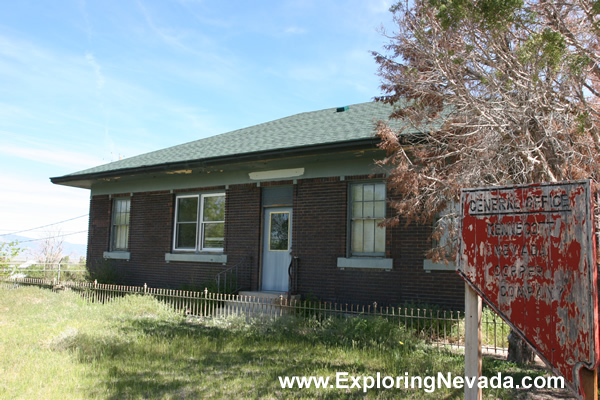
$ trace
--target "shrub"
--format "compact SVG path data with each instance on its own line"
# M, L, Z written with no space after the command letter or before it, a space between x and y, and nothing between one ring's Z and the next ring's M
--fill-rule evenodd
M121 272L112 260L106 260L97 260L90 265L88 263L88 279L91 281L96 281L103 284L119 284L121 281Z

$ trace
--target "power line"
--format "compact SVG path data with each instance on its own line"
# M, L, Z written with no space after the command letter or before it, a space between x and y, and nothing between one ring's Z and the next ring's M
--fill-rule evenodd
M55 233L60 234L68 234L74 232L76 231L72 229L70 230L66 230L60 229ZM38 229L36 229L29 231L31 232L37 232L48 233L50 232L46 229L47 230L42 229L36 230ZM5 234L2 234L0 233L0 236L2 236ZM12 230L3 230L5 231L10 231ZM0 229L0 232L2 231L4 231ZM10 235L11 234L7 234L5 235Z
M6 236L13 235L25 232L27 232L47 227L60 224L66 222L67 222L81 218L88 216L88 214L86 214L80 216L50 224L42 226L24 230L14 232L6 234L0 234L0 236Z
M57 237L62 237L69 236L86 232L88 231L83 230L85 231L80 231L67 234L61 234L44 238L35 239L20 241L18 242L19 244L24 243L37 241L51 239Z

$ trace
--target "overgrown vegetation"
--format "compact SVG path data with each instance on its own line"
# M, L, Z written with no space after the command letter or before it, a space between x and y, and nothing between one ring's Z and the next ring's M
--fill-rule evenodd
M13 241L11 242L0 242L0 268L6 268L11 260L16 257L21 253L22 253L23 249L19 247L18 241Z
M463 372L463 358L461 354L429 346L402 327L381 318L326 319L302 318L291 315L266 323L249 323L242 319L192 320L173 312L164 304L148 296L129 296L104 304L85 304L76 293L68 291L57 293L33 287L0 290L0 398L61 398L302 398L339 399L365 398L361 389L281 389L278 376L328 376L334 379L337 372L346 372L352 376L374 375L378 372L389 376L414 375L427 376L442 372L460 376ZM368 391L366 398L402 398L419 399L462 398L462 390L444 389L431 393L420 390L375 390ZM491 377L498 373L540 375L546 372L538 370L524 370L514 364L485 359L483 372ZM483 392L487 398L512 399L518 392L490 389Z
M377 132L389 156L381 162L389 168L388 189L398 194L390 205L396 210L388 219L389 224L424 222L437 224L433 238L437 245L428 256L433 258L452 260L456 250L458 203L461 189L492 186L591 179L597 193L600 174L600 58L598 43L600 8L595 0L542 1L538 0L419 0L409 1L399 0L391 8L396 27L385 35L389 41L382 52L373 53L379 66L382 94L376 99L395 106L389 118L401 124L380 122ZM415 130L421 135L404 135Z
M103 284L119 284L121 280L121 272L112 260L105 259L101 261L94 261L88 268L88 272L87 277L89 281L96 281Z
M351 316L377 315L393 324L399 324L410 333L427 341L432 341L440 343L464 344L465 336L465 328L464 313L454 310L447 310L435 305L416 303L405 303L401 306L392 308L377 309L372 306L346 305L340 308L339 304L324 302L312 297L291 305L296 305L295 314L299 317L321 321L331 318L344 318ZM484 307L482 317L482 342L483 346L506 348L508 344L507 339L510 329L508 325L488 307Z
M83 282L87 281L87 273L85 263L81 264L57 264L53 265L33 264L24 268L13 269L11 273L30 278L51 280L75 282Z

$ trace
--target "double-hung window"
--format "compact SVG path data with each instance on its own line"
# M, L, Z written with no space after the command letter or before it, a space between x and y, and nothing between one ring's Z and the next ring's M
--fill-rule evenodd
M111 242L110 251L128 251L128 243L130 220L130 212L131 198L115 198L113 202L111 228Z
M385 183L356 183L351 186L350 199L350 217L351 227L350 232L351 238L350 242L351 256L374 256L381 257L385 256L386 231L384 227L378 226L386 218L386 188Z
M175 250L193 251L223 251L224 245L225 196L225 193L209 193L211 194L189 195L178 196L176 200L174 247Z
M452 202L440 213L435 215L433 226L432 249L440 248L440 255L446 257L451 257L452 253L452 249L456 247L456 242L457 238L452 236L451 233L457 230L458 218L460 211L456 203Z
M457 204L452 202L440 213L434 217L432 241L432 250L430 259L426 258L423 261L423 268L429 272L433 270L450 271L454 271L455 267L453 260L453 250L457 245L455 241L459 239L452 233L457 231L458 216L460 211ZM432 261L436 258L436 262Z

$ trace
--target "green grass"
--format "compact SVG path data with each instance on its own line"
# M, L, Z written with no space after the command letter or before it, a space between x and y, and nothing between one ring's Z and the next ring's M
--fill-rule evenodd
M510 332L510 328L500 317L496 315L492 309L487 306L483 308L482 317L482 324L481 328L482 334L482 345L486 346L504 348L508 348L508 342L507 337ZM462 314L460 319L453 321L444 321L449 338L450 337L455 341L464 344L465 336L465 325L464 314Z
M462 398L462 390L445 389L427 393L423 390L370 390L366 395L359 389L281 389L278 376L324 375L335 379L336 372L347 372L351 376L373 376L378 372L388 376L419 375L423 376L449 372L456 376L463 375L463 358L461 354L429 346L402 328L380 318L340 320L332 319L319 320L289 316L267 323L248 323L241 319L190 320L169 310L165 305L150 297L128 296L108 304L86 304L73 292L58 292L32 287L22 287L14 290L0 289L0 398L21 399L149 399L243 398L346 399L369 398L449 399ZM502 361L484 359L484 373L491 377L499 372L520 376L526 373L534 377L545 372L525 369ZM517 391L484 390L484 397L508 399L516 397Z

